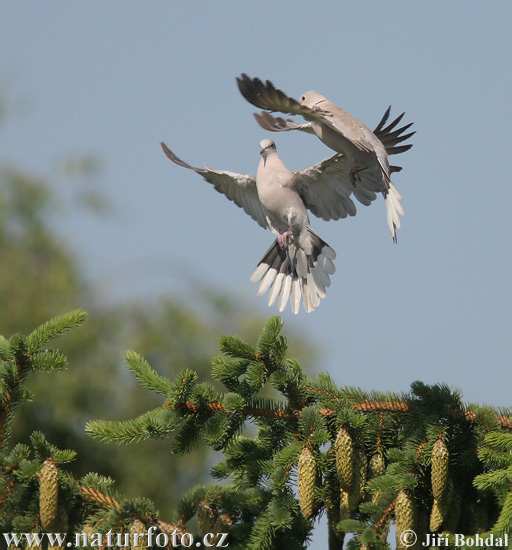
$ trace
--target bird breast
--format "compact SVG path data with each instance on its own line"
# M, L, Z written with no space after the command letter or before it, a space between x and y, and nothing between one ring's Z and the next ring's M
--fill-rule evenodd
M265 208L273 228L281 233L290 230L296 232L300 232L304 226L308 224L308 216L304 205L300 197L294 189L289 187L284 187L276 180L272 186L266 185L262 188L258 185L258 193L260 200Z

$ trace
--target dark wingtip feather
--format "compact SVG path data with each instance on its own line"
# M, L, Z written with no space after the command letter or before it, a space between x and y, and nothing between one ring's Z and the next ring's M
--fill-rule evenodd
M169 160L181 167L193 170L197 172L204 172L204 170L199 168L193 167L188 164L184 161L179 158L168 148L164 142L161 142L160 145L164 154Z
M405 114L405 112L403 112L394 120L387 126L386 131L389 133L393 128L397 126L404 116Z
M391 107L390 105L384 114L381 120L375 129L374 132L376 134L381 131L388 119L390 114Z
M407 144L409 145L398 146L394 147L386 148L388 155L393 154L399 154L407 151L413 147L413 144Z
M414 131L407 134L401 135L414 124L412 123L407 124L393 131L392 131L401 121L405 114L405 112L402 113L385 127L385 125L388 119L391 107L390 106L374 131L374 133L382 143L386 149L388 155L401 153L406 151L412 147L412 144L408 144L403 146L396 146L400 143L408 139L416 133Z

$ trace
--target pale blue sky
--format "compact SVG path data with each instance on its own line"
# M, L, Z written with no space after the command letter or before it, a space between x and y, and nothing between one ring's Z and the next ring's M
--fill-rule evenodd
M248 278L273 238L197 175L170 164L158 148L161 139L187 162L199 166L205 161L216 168L256 174L260 139L273 136L283 160L291 170L309 166L332 154L315 138L298 132L269 136L252 119L253 107L240 96L234 78L242 72L269 80L293 97L314 88L373 128L389 104L394 115L406 110L405 121L415 121L414 148L392 160L405 168L393 180L404 197L405 215L396 246L390 240L382 201L360 208L355 218L326 223L312 216L312 228L337 251L336 270L327 297L313 314L295 316L287 310L283 317L288 325L312 338L323 352L318 369L330 371L338 384L380 390L408 391L411 381L445 382L462 390L464 401L510 406L512 336L510 323L512 266L510 250L512 188L510 177L512 6L509 1L420 2L412 1L364 2L317 1L195 2L111 0L107 2L4 2L0 19L0 79L31 108L22 116L8 123L0 137L0 157L40 174L51 176L59 159L68 154L100 153L106 166L99 180L103 191L115 204L115 216L107 221L91 219L73 211L61 224L81 256L89 278L116 299L135 293L149 296L181 288L180 272L188 270L235 294L265 314L273 314Z

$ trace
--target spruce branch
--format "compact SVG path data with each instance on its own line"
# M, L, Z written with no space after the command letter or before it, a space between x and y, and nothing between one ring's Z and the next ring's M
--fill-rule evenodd
M100 506L120 510L121 506L119 502L115 499L108 495L103 493L95 488L86 486L84 485L80 485L79 488L81 494L84 499Z
M42 350L34 353L30 360L30 365L33 371L46 371L61 370L67 365L67 358L64 354L57 350Z
M16 408L22 401L31 398L31 392L22 384L30 371L39 371L58 370L63 368L67 361L65 356L58 350L40 350L39 348L51 340L83 322L86 317L86 313L80 309L58 317L54 318L38 327L26 338L19 334L15 334L8 340L0 336L0 356L4 359L0 366L0 450L10 432L10 425L14 417Z
M326 510L329 523L330 548L343 546L344 531L356 533L348 547L383 548L392 516L402 527L411 525L412 518L428 525L429 516L436 511L435 528L453 532L482 533L492 527L492 533L508 533L512 516L512 438L509 411L463 404L459 393L442 384L430 386L416 381L408 394L366 392L359 388L337 387L327 373L310 380L295 359L286 359L286 340L281 335L282 323L277 317L268 320L255 348L233 336L220 339L222 355L214 360L213 372L228 393L220 393L191 370L182 371L171 381L160 375L139 354L127 352L126 363L142 386L164 396L162 405L131 420L120 422L89 421L86 431L99 439L126 443L147 438L173 437L173 451L183 453L202 440L224 455L212 471L212 477L226 480L225 484L197 487L185 495L172 524L161 521L153 504L144 498L126 499L112 492L112 480L91 474L79 481L59 470L59 493L63 489L70 519L76 517L106 532L109 528L138 529L156 526L165 533L190 531L186 523L197 517L201 532L229 532L231 548L305 548L316 520ZM48 459L60 465L73 458L72 451L62 451L53 446L39 433L31 437L32 450L18 446L0 460L4 480L0 493L0 515L16 508L23 510L8 526L38 529L38 511L30 500L38 486L36 477L42 461ZM8 341L0 339L0 396L3 403L7 395L16 404L24 394L22 379L30 370L57 368L64 360L56 351L37 349L30 355L27 340L17 335ZM437 440L442 441L444 462L434 465L434 448ZM262 391L270 386L278 390L280 397L268 398Z
M173 386L172 382L158 374L149 364L147 361L138 354L132 351L128 351L125 356L125 360L129 369L135 377L142 387L146 388L163 395L167 397L171 397Z
M10 347L9 340L7 340L4 336L0 335L0 359L5 360L11 360L12 358L12 353Z
M15 480L11 479L7 485L5 489L1 499L0 500L0 512L11 493L15 485Z
M160 439L170 435L180 423L180 419L175 412L167 408L156 408L145 413L130 421L89 421L85 427L85 432L103 441L107 441L129 444L127 443L137 442L149 438L155 438Z
M504 502L499 516L491 531L499 536L505 535L506 534L510 535L512 531L512 487L511 487L506 497Z
M28 347L27 352L30 356L52 339L61 335L84 322L87 316L85 311L79 309L54 318L46 322L37 328L27 336L27 343Z

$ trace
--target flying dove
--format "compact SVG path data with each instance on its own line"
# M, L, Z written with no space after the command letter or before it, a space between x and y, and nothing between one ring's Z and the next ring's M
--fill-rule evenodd
M333 249L329 246L311 229L307 209L325 219L337 219L355 213L355 207L349 196L350 192L336 182L330 174L337 171L336 164L343 161L340 154L313 167L291 173L279 158L274 141L266 139L260 142L261 158L256 177L225 171L215 170L206 165L205 169L192 167L180 159L162 142L161 147L168 159L180 166L195 171L212 184L217 191L224 194L264 228L269 227L277 237L251 275L251 282L260 281L257 294L261 296L269 291L268 303L270 307L278 300L279 311L283 311L290 300L292 312L298 314L301 301L307 313L315 309L326 295L326 289L330 284L330 277L335 271L333 260L336 255Z
M362 180L375 192L381 192L385 198L387 221L393 241L396 242L396 229L401 227L399 215L403 215L402 196L392 182L390 176L392 172L399 171L400 167L390 166L388 155L400 153L412 148L412 144L398 145L416 132L401 135L412 123L391 132L402 119L403 113L385 129L384 125L389 115L390 108L374 132L357 119L315 91L309 91L303 94L299 103L277 88L269 81L264 82L257 78L250 78L244 73L237 80L240 91L249 102L262 109L303 116L310 123L306 124L297 124L292 121L273 117L267 113L255 114L256 119L263 128L272 131L300 130L316 134L322 142L335 151L345 155L346 176L353 187L354 194L363 204L367 204L359 198L357 190Z

